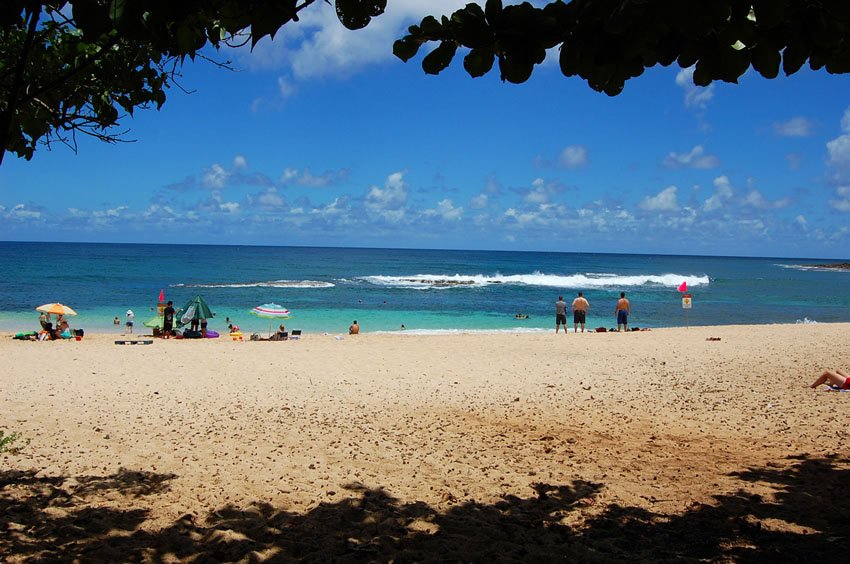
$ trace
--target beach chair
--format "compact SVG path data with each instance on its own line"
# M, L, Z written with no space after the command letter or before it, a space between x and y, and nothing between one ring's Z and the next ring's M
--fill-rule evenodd
M294 340L299 340L302 332L301 330L294 329L296 330L292 330L289 336L289 339Z

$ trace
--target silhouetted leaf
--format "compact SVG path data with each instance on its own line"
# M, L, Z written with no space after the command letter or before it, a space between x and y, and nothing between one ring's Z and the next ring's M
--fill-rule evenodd
M422 68L426 73L436 75L447 67L451 62L456 52L457 46L454 42L448 41L443 41L437 48L426 56L422 62Z
M464 67L470 76L475 77L480 77L490 71L494 63L495 55L492 49L488 48L474 48L464 57Z
M395 41L393 45L393 54L405 62L415 56L418 51L420 44L417 40L410 36L407 36L402 39Z
M386 7L386 0L336 0L336 9L337 15L341 23L347 28L353 30L362 28L369 24L372 18L377 16L383 13Z
M767 45L760 44L750 51L751 61L753 68L766 78L770 79L774 78L778 75L781 61L781 56L779 52Z

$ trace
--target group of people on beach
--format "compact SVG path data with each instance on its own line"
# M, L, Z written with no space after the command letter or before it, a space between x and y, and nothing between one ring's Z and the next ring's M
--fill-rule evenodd
M46 335L46 338L52 340L63 339L68 339L73 336L71 330L70 325L63 315L58 314L56 318L55 326L51 319L51 314L49 313L42 312L39 317L39 322L42 328L42 332Z
M581 327L581 332L584 333L587 315L590 308L589 301L583 296L583 292L579 291L577 297L574 299L569 307L573 314L574 328L574 332L578 332L579 324ZM614 312L617 319L618 331L628 331L628 318L630 314L630 302L626 297L625 292L621 292L620 297L615 307ZM567 303L564 301L563 296L559 296L555 304L556 324L556 335L562 326L566 335L568 331L567 322Z

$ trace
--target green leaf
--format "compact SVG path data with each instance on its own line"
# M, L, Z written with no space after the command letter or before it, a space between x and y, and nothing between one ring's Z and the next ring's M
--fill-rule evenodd
M758 27L774 27L784 21L788 15L788 0L755 0L753 3L753 9L755 16Z
M114 27L108 16L106 10L101 6L95 3L85 2L75 2L72 6L72 14L77 26L83 33L85 37L96 38L110 31Z
M336 0L336 10L338 18L345 27L352 30L360 29L368 25L372 18L377 16L383 13L386 7L386 0Z
M443 29L441 24L432 16L426 16L421 22L419 26L422 34L428 36L433 36L439 34Z
M470 76L475 77L483 76L491 70L495 59L495 54L492 48L474 48L464 57L464 67Z
M502 79L515 84L523 83L529 79L533 71L533 64L531 60L517 57L513 58L502 57L498 60Z
M783 70L787 76L793 74L799 70L805 62L808 56L806 51L801 48L798 43L792 43L785 48L782 58L783 60Z
M776 78L778 75L781 61L781 57L779 51L764 44L759 44L754 47L750 53L752 67L764 77L769 79Z
M397 57L406 62L416 55L421 43L411 36L407 36L394 42L393 47L393 54Z
M451 62L457 49L457 44L451 41L442 41L438 47L424 58L422 62L422 68L428 74L436 75L447 67Z
M126 4L126 0L110 0L109 5L109 17L115 27L122 21L125 12Z
M503 6L501 0L487 0L485 6L485 15L489 23L492 24L499 19L502 14L503 10Z

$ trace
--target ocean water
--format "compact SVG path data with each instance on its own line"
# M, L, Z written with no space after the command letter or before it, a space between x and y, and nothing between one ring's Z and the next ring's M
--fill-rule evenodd
M554 303L561 294L568 302L581 290L591 305L587 327L616 327L613 309L622 290L632 302L632 327L850 321L850 272L819 269L811 265L831 261L803 259L474 251L229 246L0 242L0 330L13 331L37 329L36 306L53 301L71 305L78 313L71 325L91 331L121 331L127 308L135 311L137 327L153 315L160 290L177 306L201 294L216 313L209 327L223 332L229 320L249 332L267 332L271 322L248 314L251 308L271 301L292 311L286 327L310 332L343 333L355 318L364 332L405 330L414 333L458 331L548 331L554 328ZM685 311L677 287L685 280L693 297L693 308ZM122 323L118 329L111 322L117 315ZM515 319L517 312L528 315L528 319Z

